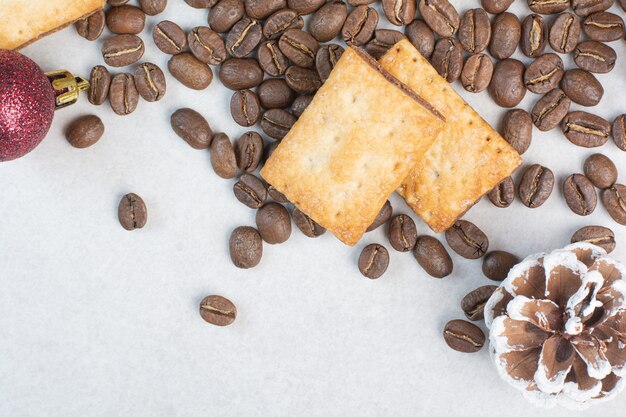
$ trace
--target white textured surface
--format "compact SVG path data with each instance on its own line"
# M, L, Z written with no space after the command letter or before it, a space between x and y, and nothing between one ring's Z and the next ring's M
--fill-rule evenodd
M534 410L518 391L501 381L486 349L473 355L454 352L444 344L440 331L449 319L464 317L458 305L464 293L490 282L482 276L480 261L468 261L454 255L455 274L442 280L432 279L421 270L411 255L393 252L382 229L370 233L354 248L348 248L328 234L314 241L295 230L287 244L266 247L260 267L244 272L233 267L228 257L227 239L234 226L254 223L254 212L232 198L232 181L221 180L211 171L208 152L194 150L171 132L168 115L186 104L203 113L216 131L225 131L234 139L246 130L235 125L228 113L230 94L216 81L204 92L189 91L166 74L170 87L162 103L142 103L132 116L117 118L107 105L95 109L86 102L58 113L49 136L36 151L20 160L0 166L0 416L103 416L390 416L445 415L484 416L528 416L533 410L543 416L570 416L568 409ZM554 171L558 182L552 197L540 209L527 209L518 200L509 209L498 209L483 200L465 216L487 232L493 249L508 249L520 257L565 246L574 231L587 224L605 225L616 231L618 246L612 256L626 260L626 229L611 220L600 203L593 215L583 218L569 212L559 188L566 175L581 171L585 157L599 151L611 157L620 170L620 182L626 183L626 155L610 143L594 151L571 145L560 132L540 133L535 128L533 145L524 156L527 164L542 163ZM72 27L23 51L47 70L65 67L81 75L102 62L98 47L74 35ZM626 88L626 45L620 41L610 43L618 52L618 64L612 73L598 76L607 91L600 106L592 111L610 119L626 111L622 103ZM106 136L91 149L73 149L62 136L68 121L84 113L96 113L106 122ZM148 46L145 58L165 68L168 59L153 46L148 30L163 17L175 20L186 29L206 23L206 12L187 7L182 0L171 0L166 14L150 19L143 37ZM240 315L232 326L218 329L203 322L197 312L198 302L209 293L223 294L236 304ZM129 234L119 226L115 213L120 196L132 190L145 198L150 217L146 228ZM377 281L366 280L355 267L360 249L371 242L384 243L392 252L388 272ZM462 94L496 127L505 111L496 107L487 94ZM626 394L593 407L584 416L622 416ZM396 195L392 200L396 213L410 211ZM539 97L529 93L521 106L528 110ZM529 13L524 1L517 0L512 11ZM480 3L454 1L461 11ZM419 233L430 233L420 221Z

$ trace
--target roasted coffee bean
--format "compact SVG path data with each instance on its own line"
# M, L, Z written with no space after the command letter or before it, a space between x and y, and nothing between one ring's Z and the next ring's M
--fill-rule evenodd
M320 78L322 82L325 82L328 77L340 58L344 51L344 48L339 45L335 44L329 44L321 47L318 51L316 55L316 60L315 65L318 72Z
M489 44L491 37L491 24L487 13L482 9L471 9L466 11L461 20L458 37L461 44L465 50L471 53L478 53L484 51Z
M270 185L268 188L268 194L274 201L285 204L289 203L289 201L286 196ZM278 142L273 142L276 143Z
M117 35L106 40L103 44L101 49L104 60L107 65L114 67L121 67L133 64L141 59L144 53L144 43L137 35Z
M493 73L494 66L490 58L485 54L479 53L481 54L474 54L468 57L463 67L461 75L461 83L466 90L470 92L477 93L485 90L489 86Z
M531 10L536 13L543 14L554 14L559 13L567 9L570 5L570 0L527 0L528 5Z
M584 174L593 184L595 186L601 189L610 188L617 180L617 169L613 161L606 156L605 155L596 153L588 157L585 161L583 166Z
M501 129L502 137L521 155L527 151L532 141L532 120L530 114L524 110L520 109L513 109L506 113L502 123Z
M271 156L277 148L280 142L278 141L273 141L268 144L268 145L264 147L264 160L267 161Z
M359 269L363 276L372 279L376 279L383 275L387 269L389 264L389 255L387 250L384 246L377 244L371 244L364 247L359 257L358 264Z
M540 56L529 65L524 74L524 84L529 91L539 94L545 94L557 87L563 76L564 72L564 67L562 59L557 55L550 52Z
M499 14L506 11L510 6L514 0L481 0L481 4L484 9L489 13L494 14Z
M487 194L489 199L496 207L503 208L509 207L515 199L515 188L513 180L511 177L507 177L502 181Z
M115 7L123 5L129 2L129 0L106 0L107 1L105 2L111 6Z
M619 3L622 9L626 11L626 0L619 0Z
M252 268L258 265L262 257L263 250L262 239L259 233L255 228L247 226L240 226L232 231L229 241L229 250L231 259L234 265L239 268L244 269Z
M263 114L260 125L264 133L273 138L280 140L287 134L296 121L295 116L282 109L270 109Z
M307 15L312 13L316 11L323 6L326 0L287 0L288 7L297 11L301 15Z
M163 12L166 8L167 4L167 0L139 0L140 7L146 15L153 16L157 15Z
M558 126L569 111L571 103L571 101L561 89L556 88L537 101L531 112L533 122L538 129L542 131L548 131Z
M204 298L201 302L199 308L200 315L202 319L211 324L219 326L226 326L231 324L235 321L237 313L235 305L229 300L223 297L216 295L211 295Z
M172 128L177 135L186 141L189 145L195 149L205 149L209 148L213 137L213 133L206 119L199 113L189 108L182 108L175 111L171 116L170 122Z
M288 6L286 0L245 0L245 11L247 15L253 19L262 20L268 17L275 12Z
M189 48L192 54L200 61L207 64L218 65L222 63L227 58L227 53L224 41L218 33L207 27L194 27L191 32L187 35Z
M430 28L423 20L417 19L406 27L405 32L408 39L424 58L430 58L433 52L434 52L435 42L434 32Z
M90 86L88 94L89 103L96 105L100 105L104 103L108 96L111 80L111 76L106 67L98 65L93 68L90 75Z
M379 212L374 220L366 230L368 232L372 231L384 224L391 218L393 211L392 207L388 199Z
M94 115L86 115L78 118L71 122L66 131L65 136L67 140L73 147L80 148L86 148L91 146L97 142L104 134L105 127L100 118Z
M296 98L296 94L288 85L284 79L267 79L260 84L257 90L257 92L261 106L265 109L286 108L290 106Z
M240 0L220 0L215 6L210 9L208 19L208 23L211 29L219 33L223 33L229 31L238 21L244 17L245 11L244 1Z
M460 25L460 18L454 6L447 0L419 0L419 10L422 18L434 32L445 38L453 36L457 31Z
M288 210L280 204L274 202L270 202L258 209L256 215L256 222L257 228L263 240L269 244L278 244L286 242L291 234L291 220Z
M231 96L230 107L231 115L234 121L241 126L248 127L255 125L259 120L261 112L261 106L259 98L256 93L250 90L241 90L236 92Z
M174 55L183 52L187 45L187 37L184 31L176 23L166 20L159 23L154 27L152 37L153 35L153 40L158 49L167 54Z
M79 35L84 38L90 41L93 41L99 38L102 33L105 26L105 14L103 10L99 10L88 17L83 19L78 20L75 25L76 30Z
M278 39L287 29L302 29L304 25L304 22L302 18L295 10L289 9L283 9L277 11L267 18L263 26L262 32L264 37L268 39Z
M449 37L451 38L443 38L437 41L434 52L431 58L431 64L444 79L451 83L457 80L461 74L463 65L463 50L459 42L455 38Z
M142 98L149 102L154 102L160 100L166 94L166 79L161 69L153 63L143 63L136 68L134 76L135 78L135 84L138 91Z
M373 37L375 28L378 24L379 16L375 9L362 5L352 10L347 17L342 28L342 36L344 41L349 45L360 46L365 44Z
M317 71L310 69L297 66L290 66L285 73L285 79L288 85L295 91L300 94L314 94L322 86L322 82Z
M263 71L270 76L277 77L284 74L289 65L289 61L280 50L278 46L278 41L272 40L261 44L258 50L258 62Z
M626 225L626 186L619 184L614 184L611 188L604 190L602 196L604 205L609 214L615 221L621 225Z
M129 193L122 198L118 206L118 219L123 228L130 231L143 228L147 221L147 209L145 203L141 197L133 193Z
M114 112L118 115L127 115L135 111L139 100L139 94L136 87L133 75L125 73L121 73L114 76L112 79L109 92L109 102Z
M562 130L568 140L576 145L590 148L604 145L607 141L611 133L611 126L608 121L598 116L582 111L575 111L568 114L564 119L562 125Z
M625 34L624 21L620 16L607 12L598 12L587 17L584 21L582 26L584 31L591 40L605 42L614 41L623 38Z
M572 101L583 106L594 106L598 104L603 96L604 90L601 84L590 72L580 69L572 69L565 72L561 81L561 88Z
M524 19L522 23L521 49L524 54L529 57L535 57L541 55L545 49L548 36L548 30L547 25L542 16L535 14L531 14Z
M514 107L522 101L526 93L526 89L523 77L525 69L524 64L518 60L509 58L498 62L495 66L489 89L490 94L496 103L502 107Z
M516 50L521 38L521 24L517 16L511 13L505 12L495 17L492 26L492 34L489 49L490 52L493 57L499 59L505 59L510 57Z
M574 51L574 60L577 66L584 70L595 73L608 73L614 68L617 56L615 51L611 47L596 41L586 41L577 45Z
M577 16L585 17L593 13L604 11L610 8L614 4L614 0L571 0L571 6Z
M572 174L563 182L563 194L569 208L576 214L583 216L589 215L594 211L597 204L597 198L594 186L588 178L581 174Z
M453 270L453 261L445 248L437 238L425 235L417 238L415 246L413 250L413 254L420 266L431 276L437 278L443 278L451 274Z
M399 252L408 252L414 248L417 240L417 231L415 223L409 216L402 214L393 217L390 222L389 227L389 240L392 247Z
M140 33L143 31L145 24L145 13L140 9L136 7L127 5L110 8L106 14L106 25L111 32L117 34L131 34L135 35Z
M391 47L401 40L405 38L405 35L396 30L384 29L376 29L374 38L368 42L365 48L370 55L376 59L380 59Z
M219 76L220 80L224 86L232 90L240 90L249 89L257 86L263 81L263 71L256 60L248 58L229 58L220 65Z
M483 261L482 268L483 274L488 278L495 281L503 281L507 276L510 270L520 261L518 257L506 251L493 251L488 253L487 253Z
M285 56L295 64L302 67L311 67L315 62L315 56L319 48L317 40L309 34L299 29L289 29L283 33L279 40L278 46Z
M238 181L234 184L233 189L236 198L245 205L251 208L258 209L264 204L267 198L267 189L263 182L257 177L251 174L247 173L241 176Z
M538 164L536 164L527 168L523 174L520 182L518 191L520 199L524 205L530 208L536 208L544 204L552 192L554 184L554 175L551 170Z
M593 244L602 248L608 253L610 253L614 250L616 245L614 232L610 229L602 226L586 226L576 231L571 238L571 243L585 242Z
M209 86L213 79L213 74L210 67L197 59L190 52L184 52L171 57L168 63L169 72L180 82L188 88L196 90L203 90Z
M301 95L296 98L293 103L291 108L292 112L295 116L299 118L310 103L313 99L314 95Z
M237 163L235 153L229 137L223 133L217 133L213 138L210 145L211 155L211 163L214 170L217 175L223 178L228 179L234 178L237 174Z
M569 53L573 51L578 43L580 38L581 26L580 22L574 14L567 12L563 12L553 22L549 34L549 42L553 50L560 53Z
M448 244L456 253L465 258L470 259L477 259L483 256L487 251L489 246L489 242L487 237L479 228L469 221L461 220L457 220L454 225L445 232L446 240Z
M207 9L212 7L216 5L218 1L219 0L184 0L185 2L186 3L192 7L200 9Z
M263 156L264 146L262 137L256 132L251 131L243 134L237 141L234 149L238 168L246 172L250 173L255 171L259 165Z
M449 347L457 351L465 353L471 353L479 351L485 343L485 336L483 332L480 328L469 322L462 320L452 320L446 324L443 334L445 341Z
M392 24L398 26L405 26L412 22L415 17L417 8L416 0L382 0L382 9L388 21Z
M626 115L622 114L615 119L612 126L612 134L614 142L617 147L623 151L626 151Z
M295 224L302 233L306 236L311 238L315 238L320 236L325 233L326 229L318 224L308 216L295 207L292 213L293 220Z
M348 10L346 4L340 0L331 0L316 11L309 21L308 28L310 34L320 42L327 42L332 40L338 36L348 15Z
M225 43L226 49L230 55L236 58L242 58L248 55L255 50L263 37L260 23L247 17L244 17L234 25L227 35Z
M479 287L465 295L461 301L461 308L469 320L474 321L484 320L484 309L485 305L493 293L498 287L494 285L487 285L485 286Z

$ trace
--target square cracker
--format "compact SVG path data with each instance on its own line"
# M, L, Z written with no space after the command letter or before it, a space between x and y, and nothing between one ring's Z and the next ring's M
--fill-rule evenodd
M438 233L447 229L485 194L513 172L522 162L520 155L470 107L421 55L408 40L402 40L392 47L379 61L383 67L429 102L446 117L446 124L435 143L403 182L398 191L412 208L428 225L432 230Z
M0 0L0 49L20 49L44 36L63 28L76 21L91 14L104 6L104 0Z
M372 222L390 194L398 187L419 158L426 152L443 126L444 118L425 101L382 69L377 62L360 50L348 48L343 54L328 79L319 90L310 104L271 156L261 171L263 178L281 192L303 212L348 245L354 245Z

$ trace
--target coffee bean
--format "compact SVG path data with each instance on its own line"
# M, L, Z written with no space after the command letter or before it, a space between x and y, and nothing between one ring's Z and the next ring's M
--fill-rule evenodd
M434 52L435 42L434 32L430 28L423 20L417 19L406 27L405 32L408 39L424 58L430 58L433 52Z
M572 174L564 181L563 188L563 194L569 208L576 214L583 216L589 215L594 211L597 204L597 196L593 185L588 178L581 174Z
M496 103L502 107L514 107L520 103L526 94L526 89L523 77L525 69L524 64L517 60L509 58L498 62L495 66L491 82L489 86L489 90L490 94Z
M443 334L445 341L450 348L463 353L471 353L479 351L483 346L485 342L485 336L483 332L480 328L469 322L462 320L452 320L446 324Z
M502 123L501 129L502 137L521 155L527 151L532 141L532 120L529 113L521 109L513 109L506 113Z
M278 39L287 29L302 29L304 25L304 22L302 18L295 10L289 9L283 9L277 11L267 18L263 26L263 36L268 39Z
M392 247L399 252L408 252L414 248L417 240L417 231L415 223L409 216L402 214L393 217L390 222L389 227L389 240Z
M229 300L223 297L216 295L211 295L204 298L200 303L199 311L202 319L211 324L219 326L226 326L231 324L235 321L237 313L235 305Z
M287 204L290 203L286 196L280 192L272 186L268 186L268 195L275 201L279 203ZM273 142L276 143L278 142Z
M324 4L326 0L287 0L288 7L295 10L302 15L307 15L312 13L318 10Z
M415 17L416 11L417 9L416 0L382 0L382 8L385 15L390 23L397 26L405 26L412 22Z
M531 10L536 13L543 14L554 14L559 13L567 9L570 4L570 0L527 0L528 5Z
M318 51L316 55L316 61L315 66L318 72L320 78L322 82L325 82L328 77L340 58L344 51L344 48L339 45L335 44L329 44L321 47Z
M271 156L277 148L280 143L279 141L273 141L266 145L264 149L265 149L264 156L264 161L268 161Z
M234 178L237 174L237 163L235 153L229 137L223 133L217 133L213 138L210 145L211 155L211 163L214 170L217 175L223 178L228 179Z
M506 11L510 6L514 0L481 0L481 4L484 9L489 13L494 14L499 14Z
M489 279L496 281L503 281L507 276L510 270L520 261L518 257L506 251L493 251L488 253L487 253L483 261L482 268L483 274Z
M90 41L93 41L99 38L102 33L105 26L105 14L103 10L99 10L94 13L88 17L78 20L75 25L76 30L79 35L84 38Z
M310 18L308 26L309 33L320 42L327 42L332 40L338 36L348 15L348 10L346 4L340 0L332 0L325 4Z
M622 225L626 225L626 186L619 184L615 184L608 189L604 190L602 196L604 205L611 217L618 223Z
M614 3L614 0L571 0L571 6L577 16L585 17L593 13L598 12L604 11L611 7Z
M505 208L511 205L515 198L515 188L512 177L507 177L502 181L487 194L490 201L497 207L501 208Z
M603 42L608 42L617 40L623 38L625 33L623 20L620 16L607 12L598 12L587 17L584 21L582 26L584 31L591 40Z
M593 184L595 186L601 189L610 188L617 180L617 169L613 161L606 156L605 155L596 153L588 157L585 161L583 166L584 174Z
M182 108L175 111L172 115L170 120L172 128L177 135L186 141L189 145L195 149L207 149L211 144L213 133L206 119L199 113L189 108Z
M463 67L461 74L461 82L466 91L476 93L483 91L487 88L492 78L494 66L490 58L485 54L479 53L481 54L474 54L468 57Z
M236 92L231 96L230 107L231 115L234 121L241 126L248 127L255 125L259 120L261 112L261 106L258 95L250 90L241 90Z
M104 103L108 96L111 80L111 76L106 67L98 65L93 68L90 75L90 86L88 94L89 103L96 105L100 105Z
M146 15L153 16L157 15L163 12L166 8L167 4L167 0L139 0L140 7Z
M553 50L560 53L568 53L573 52L580 39L581 26L580 22L574 14L567 12L563 12L553 22L549 34L549 42Z
M104 60L109 66L116 67L121 67L133 64L139 60L144 55L144 43L137 35L117 35L106 40L103 44L101 49Z
M586 226L576 231L571 238L571 243L585 242L593 244L602 248L608 253L610 253L614 250L616 245L614 232L610 229L602 226Z
M306 236L311 238L315 238L320 236L325 233L326 229L318 224L308 216L302 212L296 207L293 211L292 215L294 222L300 231Z
M434 53L431 58L431 64L443 78L450 83L451 83L457 80L461 74L463 65L463 50L459 42L454 38L442 38L436 42Z
M232 231L229 241L229 250L231 259L234 265L239 268L244 269L252 268L258 265L261 259L263 251L262 240L260 234L255 228L247 226L240 226Z
M577 45L574 51L574 60L577 66L584 70L595 73L608 73L614 68L617 56L615 51L610 47L596 41L586 41Z
M140 33L143 31L145 23L145 13L140 9L133 6L124 5L122 6L110 8L106 14L106 25L110 31L116 34L131 34L135 35Z
M154 27L152 37L153 35L153 40L158 49L167 54L174 55L183 52L187 45L187 38L184 31L176 23L166 20L159 23Z
M576 111L568 114L563 120L562 129L568 140L576 145L589 148L601 146L607 142L611 132L611 126L609 122L598 116L582 111Z
M505 59L510 57L516 50L521 38L521 24L516 15L508 12L505 12L496 16L492 25L492 34L489 49L492 56L497 59Z
M315 61L315 56L319 47L317 40L309 34L299 29L289 29L282 34L278 44L280 49L287 58L297 65L303 67L309 67L313 65Z
M254 51L259 44L263 36L262 33L262 27L257 21L246 17L244 17L234 25L227 35L225 43L226 49L230 55L236 58L242 58Z
M304 111L312 101L314 96L312 95L301 95L296 98L293 103L291 109L292 113L297 117L300 117Z
M444 233L448 244L456 253L465 258L470 259L477 259L483 256L486 252L489 246L489 242L487 237L479 228L469 221L459 220Z
M464 49L470 53L479 53L485 50L489 44L491 37L491 24L487 13L482 9L469 9L463 16L460 23L458 38Z
M461 308L469 320L474 321L484 320L484 307L487 302L493 293L498 287L494 285L487 285L479 287L465 295L461 301Z
M548 36L548 31L547 24L541 16L536 14L531 14L524 19L522 23L521 48L524 54L529 57L535 57L541 55L545 49Z
M344 41L349 45L360 46L368 42L374 34L374 30L378 24L379 16L375 9L362 5L352 10L347 17L342 28L342 36Z
M425 235L417 238L416 243L413 250L413 254L420 266L431 276L437 278L443 278L451 274L453 270L453 262L445 248L437 238Z
M220 35L216 32L207 27L202 26L193 28L191 32L186 36L191 53L200 61L206 64L215 65L219 65L226 59L227 55L226 47L224 42Z
M536 208L541 206L548 199L552 192L554 184L554 175L551 170L538 164L534 164L526 169L521 178L518 191L520 199L524 205L530 208Z
M604 90L601 84L590 72L580 69L572 69L565 72L561 81L561 88L570 99L574 102L584 106L594 106L598 104L603 96Z
M143 228L147 221L147 209L145 203L141 197L133 193L128 193L121 200L118 207L118 219L123 228L130 231Z
M251 131L243 134L237 141L234 149L238 168L246 172L250 173L255 171L259 165L263 156L264 148L263 138L256 132Z
M625 121L626 119L626 115L622 114L615 119L612 126L612 134L614 142L617 147L623 151L626 151L626 125Z
M258 62L263 71L269 75L275 77L283 75L289 65L289 61L280 50L278 46L278 42L274 40L262 43L258 49Z
M173 54L168 63L168 67L169 71L177 80L190 89L198 90L202 90L208 87L212 81L213 75L211 68L207 65L197 59L190 52L186 52L174 55Z
M263 132L272 138L280 140L285 137L293 125L296 121L296 118L288 112L282 109L270 109L263 114L260 125Z
M129 0L106 0L106 3L110 5L111 6L115 7L123 5L129 2Z
M244 17L245 11L244 1L240 0L220 0L215 6L210 9L208 19L208 23L211 29L219 33L223 33L229 31L240 19Z
M626 0L618 0L619 3L622 9L626 11Z
M434 32L445 38L453 36L457 31L460 25L460 18L454 6L447 0L419 0L419 10L422 18Z
M254 175L246 173L242 175L234 185L233 189L235 196L240 202L249 207L256 209L261 207L265 202L267 198L267 189L263 182Z
M391 218L393 211L392 207L388 199L379 212L374 220L366 230L368 232L372 231L384 224Z
M253 19L261 20L269 17L273 13L288 6L286 0L245 0L245 13Z
M524 84L529 91L539 94L545 94L557 87L563 76L564 72L564 67L562 59L558 55L551 53L547 53L537 58L529 65L524 74Z
M248 58L232 58L224 61L220 67L219 74L220 80L224 86L232 90L240 90L249 89L257 86L263 81L263 71L256 60Z
M86 115L78 118L71 122L66 131L65 136L67 140L73 147L80 148L86 148L91 146L97 142L101 138L104 133L105 128L100 118L94 115Z
M161 69L153 63L143 63L137 67L134 74L136 87L142 98L149 102L159 101L166 94L166 82L165 77Z
M189 6L200 9L207 9L212 7L216 5L218 1L219 0L184 0Z
M290 106L296 98L296 94L288 85L284 79L267 79L260 84L257 91L261 106L265 109L282 108L286 108Z
M555 88L539 100L536 103L531 112L533 122L539 130L544 131L550 130L558 126L567 114L569 112L571 101L561 89Z
M125 73L121 73L114 76L112 79L109 92L109 102L114 112L118 115L127 115L135 111L139 100L139 94L136 88L133 75Z
M256 215L256 222L257 228L263 240L269 244L277 244L286 242L291 234L291 221L289 213L285 207L278 203L270 202L258 209Z
M359 269L363 276L372 279L376 279L383 275L387 269L389 264L389 255L387 250L384 246L377 244L371 244L364 247L359 257L358 264Z
M314 94L321 86L322 82L317 71L310 69L297 66L290 66L285 73L285 79L290 88L300 94Z
M401 40L405 38L405 35L396 30L384 29L376 29L374 38L368 42L365 48L370 55L376 59L380 59L391 47Z

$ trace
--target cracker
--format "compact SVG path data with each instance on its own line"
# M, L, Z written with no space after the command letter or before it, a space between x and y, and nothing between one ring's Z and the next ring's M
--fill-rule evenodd
M412 208L428 225L432 230L438 233L447 229L485 194L507 177L521 164L522 160L518 153L472 109L420 54L408 40L402 40L389 50L380 60L381 65L393 75L406 84L430 103L446 117L446 123L437 140L402 184L398 191Z
M20 49L42 37L61 29L82 18L87 16L104 7L104 0L0 0L0 49Z
M399 186L416 162L430 146L443 126L444 118L419 96L388 74L369 56L354 48L347 48L329 77L296 123L271 156L261 171L263 178L281 192L303 212L348 245L354 245L372 222L390 194Z

